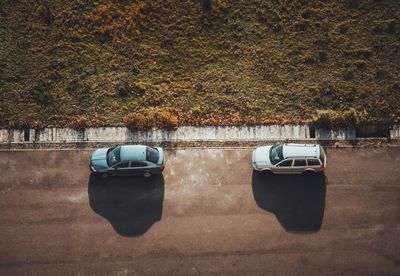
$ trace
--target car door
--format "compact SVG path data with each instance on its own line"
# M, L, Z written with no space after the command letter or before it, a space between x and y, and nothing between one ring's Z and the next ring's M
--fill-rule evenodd
M307 167L306 159L302 158L297 158L294 160L293 169L293 173L300 173L304 172Z
M131 173L136 175L140 175L145 174L143 173L149 169L148 163L144 161L132 161L130 165L130 169Z
M284 174L291 173L293 161L293 159L286 159L278 163L274 169L274 173L279 174Z
M129 168L130 170L129 163L131 162L127 161L122 161L124 162L120 162L114 166L114 170L112 174L115 175L128 175L129 173Z

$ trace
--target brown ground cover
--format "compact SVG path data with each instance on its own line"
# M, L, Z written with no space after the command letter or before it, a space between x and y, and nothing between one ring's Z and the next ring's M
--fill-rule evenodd
M130 0L87 0L65 1L2 0L0 13L0 127L88 126L121 125L143 128L150 126L173 127L180 125L222 125L288 123L305 123L317 115L342 117L351 114L350 122L369 121L396 121L400 119L400 2L396 0L327 0L313 1L217 0L213 1L165 0L138 1ZM317 110L332 110L324 112L317 114Z

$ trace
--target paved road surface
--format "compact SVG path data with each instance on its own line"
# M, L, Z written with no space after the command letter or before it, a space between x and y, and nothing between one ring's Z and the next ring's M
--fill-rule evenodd
M117 275L154 274L185 275L189 274L268 275L400 275L400 148L377 149L328 149L328 166L326 177L314 176L253 176L250 164L251 149L192 149L167 151L167 167L162 178L147 180L138 177L110 179L103 181L89 176L88 165L89 151L46 151L0 152L0 275Z

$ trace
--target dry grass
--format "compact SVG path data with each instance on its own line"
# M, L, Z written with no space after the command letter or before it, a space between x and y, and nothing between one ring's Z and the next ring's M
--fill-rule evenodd
M127 125L138 128L157 127L174 127L178 125L222 125L288 123L306 123L320 110L344 112L352 108L357 112L368 112L367 121L395 121L400 119L400 43L399 34L400 2L395 0L285 1L247 0L243 1L223 0L206 1L176 0L164 1L112 0L40 1L26 0L18 1L4 0L0 13L0 127L36 126L107 125Z

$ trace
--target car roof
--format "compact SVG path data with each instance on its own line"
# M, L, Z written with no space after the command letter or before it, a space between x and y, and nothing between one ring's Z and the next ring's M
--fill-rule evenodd
M283 158L287 158L304 157L302 158L307 157L307 158L312 157L318 158L320 153L320 149L318 145L314 144L284 144L282 154L283 154Z
M121 150L120 155L121 161L145 161L146 159L146 149L147 147L143 145L123 145L122 147L121 145Z

